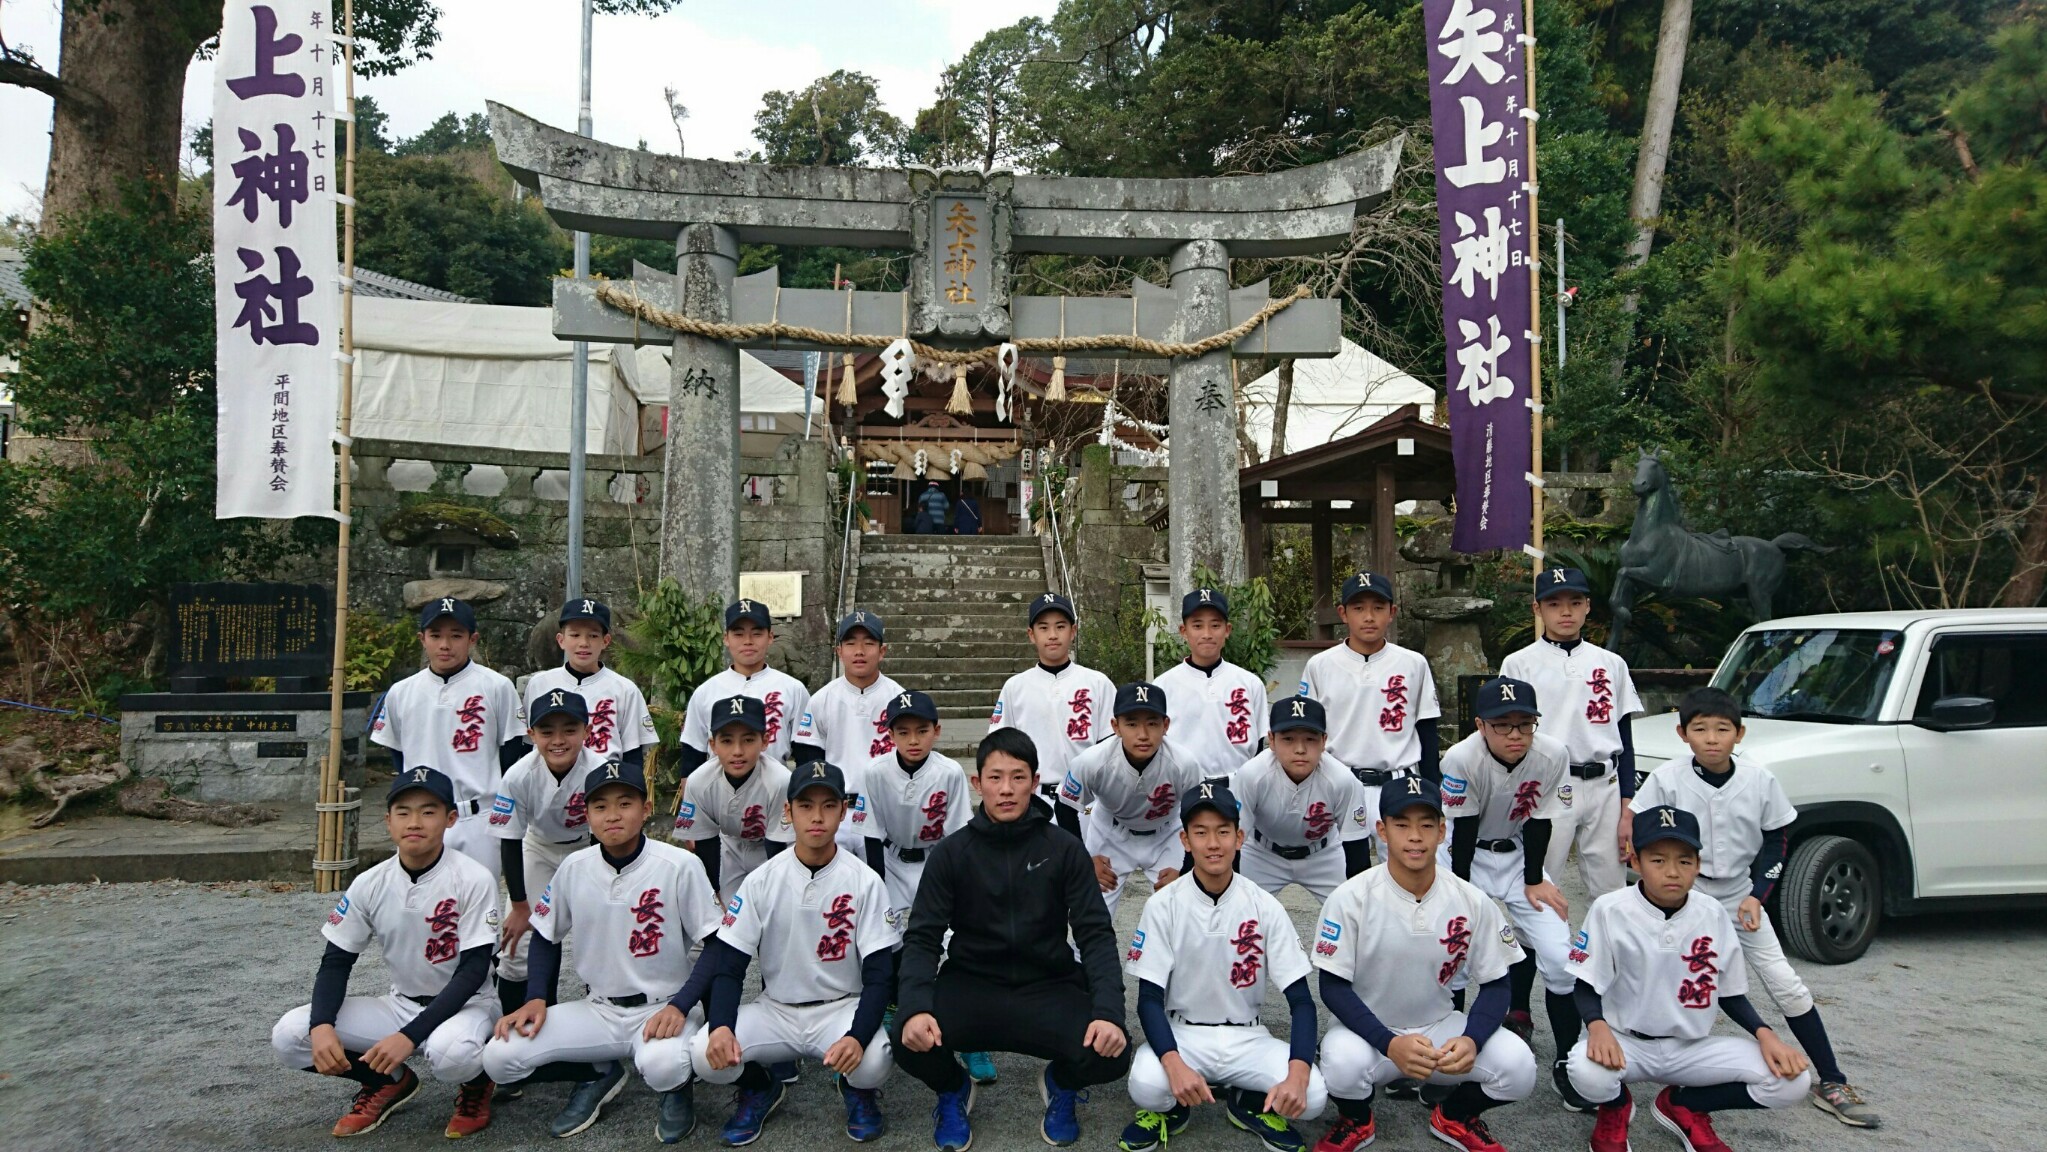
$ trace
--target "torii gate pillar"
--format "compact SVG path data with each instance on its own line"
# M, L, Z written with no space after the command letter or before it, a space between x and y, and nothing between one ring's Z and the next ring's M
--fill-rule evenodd
M1170 566L1172 595L1177 599L1193 587L1196 566L1209 568L1224 582L1234 584L1245 580L1244 545L1239 507L1236 395L1230 377L1230 351L1226 348L1198 358L1174 360L1171 371L1169 410L1171 462L1168 472ZM1170 341L1191 343L1231 327L1229 253L1221 242L1202 238L1176 246L1169 263L1170 283L1179 308L1168 329Z
M739 570L739 503L736 477L740 476L740 407L739 348L730 342L676 333L672 347L669 414L664 465L664 498L659 573L674 578L692 601L710 599L722 605L736 596ZM676 242L676 295L680 311L692 318L726 323L731 318L732 290L739 252L737 240L729 229L709 224L691 224L681 229Z

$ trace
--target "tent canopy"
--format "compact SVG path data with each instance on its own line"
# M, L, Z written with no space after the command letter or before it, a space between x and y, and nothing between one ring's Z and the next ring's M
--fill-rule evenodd
M567 450L573 345L553 337L551 309L358 296L354 305L357 357L353 433L359 437L550 452ZM589 348L588 452L633 455L640 452L642 408L665 408L668 391L668 348L594 344ZM758 417L763 430L802 433L803 387L741 352L741 412Z
M1406 406L1420 404L1425 413L1432 413L1438 396L1429 386L1345 338L1336 358L1296 360L1284 447L1277 451L1271 443L1273 410L1277 394L1278 373L1276 369L1243 386L1244 407L1240 417L1265 461L1281 454L1317 447L1353 434Z

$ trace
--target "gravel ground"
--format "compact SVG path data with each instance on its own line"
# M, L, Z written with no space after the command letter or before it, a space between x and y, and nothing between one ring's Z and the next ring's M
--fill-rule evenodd
M267 1040L275 1018L307 997L321 946L316 930L332 898L279 886L166 884L0 889L0 1146L15 1152L49 1149L267 1149L332 1147L327 1131L346 1104L349 1085L277 1067ZM1726 1116L1720 1131L1737 1149L2007 1149L2037 1147L2047 1082L2033 1053L2046 1035L2038 961L2047 942L2047 913L1947 915L1893 923L1863 960L1845 967L1801 966L1827 1015L1842 1062L1884 1111L1888 1124L1881 1132L1852 1132L1810 1107ZM1040 1147L1035 1064L1000 1056L1001 1083L984 1090L976 1112L976 1147L1001 1152ZM1583 1148L1591 1120L1562 1111L1545 1083L1531 1100L1490 1114L1495 1133L1517 1150ZM844 1147L843 1112L813 1064L767 1131L769 1144ZM495 1124L474 1142L499 1149L557 1148L545 1129L564 1089L544 1085L497 1111ZM361 1142L374 1148L439 1145L454 1089L430 1083L413 1105ZM594 1148L652 1146L656 1096L635 1082L578 1143ZM930 1094L898 1073L886 1088L884 1149L928 1149ZM1127 1097L1114 1085L1098 1088L1083 1112L1083 1147L1110 1148L1130 1114ZM1434 1148L1418 1104L1394 1102L1381 1106L1381 1146ZM1173 1147L1188 1152L1256 1147L1207 1108ZM727 1090L699 1088L700 1128L685 1146L711 1147L728 1110ZM1634 1138L1640 1152L1676 1152L1676 1141L1638 1113ZM383 970L372 954L357 969L355 989L382 990ZM1307 899L1289 900L1305 939L1314 916ZM1131 898L1120 916L1126 936L1142 902ZM1538 1028L1537 1055L1551 1054L1547 1034ZM1268 1009L1268 1021L1284 1027L1283 1011Z

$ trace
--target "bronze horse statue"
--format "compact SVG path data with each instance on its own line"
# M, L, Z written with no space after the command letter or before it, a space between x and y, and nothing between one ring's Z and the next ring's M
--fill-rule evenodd
M1721 596L1743 592L1758 622L1772 618L1772 600L1787 573L1787 551L1800 550L1824 554L1830 550L1793 531L1768 540L1750 536L1729 536L1724 529L1710 535L1685 529L1669 474L1655 451L1644 448L1631 487L1640 501L1629 537L1622 547L1609 601L1614 621L1608 647L1618 650L1640 591L1653 591L1672 598Z

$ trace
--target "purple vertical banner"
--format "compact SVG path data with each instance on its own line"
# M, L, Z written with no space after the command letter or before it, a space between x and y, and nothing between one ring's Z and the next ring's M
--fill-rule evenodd
M1466 552L1522 547L1530 541L1533 498L1527 475L1531 468L1532 289L1527 266L1532 207L1527 184L1534 120L1523 109L1526 86L1521 0L1425 0L1423 5L1428 51L1438 202L1449 408L1456 474L1453 548Z

